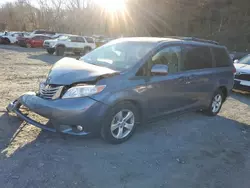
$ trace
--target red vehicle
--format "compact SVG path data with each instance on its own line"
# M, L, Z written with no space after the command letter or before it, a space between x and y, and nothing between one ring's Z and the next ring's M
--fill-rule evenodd
M39 47L43 47L43 43L45 39L46 40L51 39L51 37L46 35L41 35L41 34L39 35L35 35L31 37L21 38L18 40L18 44L21 46L30 48Z

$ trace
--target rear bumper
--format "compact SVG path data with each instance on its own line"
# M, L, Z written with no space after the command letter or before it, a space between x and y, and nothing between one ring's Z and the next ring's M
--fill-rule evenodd
M86 135L95 132L99 132L101 127L101 122L108 107L108 106L102 103L96 101L88 97L75 99L67 99L49 100L43 99L39 97L34 93L26 93L20 97L15 101L9 104L7 109L15 113L22 119L30 124L40 128L46 130L53 132L58 132L65 133L73 135ZM37 114L50 120L53 126L54 127L49 127L34 120L24 114L20 110L21 105L25 106L31 111ZM75 127L79 125L83 127L83 131L78 131Z

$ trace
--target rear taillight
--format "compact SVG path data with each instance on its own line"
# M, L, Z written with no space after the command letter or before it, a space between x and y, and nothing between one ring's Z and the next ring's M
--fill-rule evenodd
M236 69L233 65L233 70L232 71L234 75L236 73Z

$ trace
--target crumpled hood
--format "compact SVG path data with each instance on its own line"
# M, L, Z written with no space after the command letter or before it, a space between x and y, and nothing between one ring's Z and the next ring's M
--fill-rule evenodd
M98 77L102 76L111 75L118 73L117 71L107 68L94 65L90 64L71 58L64 58L60 60L52 67L52 68L49 73L46 82L47 84L66 85L70 85L74 83L77 83L91 81L95 81Z
M250 65L243 64L237 63L235 64L234 65L236 69L236 72L240 72L249 73L250 75Z

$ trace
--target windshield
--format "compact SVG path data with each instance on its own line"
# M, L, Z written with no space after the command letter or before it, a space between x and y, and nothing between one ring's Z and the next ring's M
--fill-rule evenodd
M248 55L246 56L241 59L240 59L238 63L241 64L245 64L250 65L250 55Z
M156 43L151 42L127 41L116 40L109 43L99 48L80 58L80 60L81 60L88 63L96 65L110 68L115 70L122 71L128 69L132 67L140 60L150 51L151 51L156 44Z

